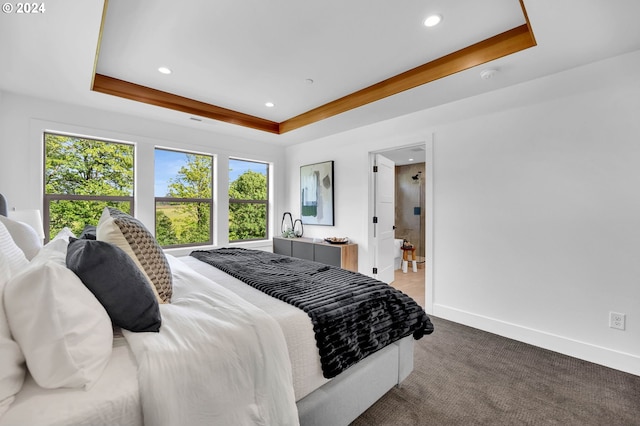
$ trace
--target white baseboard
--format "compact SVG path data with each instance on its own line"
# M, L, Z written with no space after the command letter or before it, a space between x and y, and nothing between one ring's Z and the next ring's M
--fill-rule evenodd
M435 316L515 340L611 368L640 376L640 357L638 356L575 340L511 323L437 304L433 304L433 316Z

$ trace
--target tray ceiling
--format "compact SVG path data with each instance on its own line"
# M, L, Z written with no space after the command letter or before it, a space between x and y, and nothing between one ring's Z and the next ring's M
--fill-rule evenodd
M132 3L126 0L109 0L105 5L93 86L93 90L187 113L278 134L296 129L533 46L535 42L524 8L519 0L489 0L480 2L404 0L401 4L379 0L331 0L319 3L282 0L271 2L260 0L185 1L178 4L167 0L145 0ZM422 23L429 14L439 14L444 18L440 25L428 29ZM168 76L157 71L162 66L172 69ZM271 101L274 107L264 106Z

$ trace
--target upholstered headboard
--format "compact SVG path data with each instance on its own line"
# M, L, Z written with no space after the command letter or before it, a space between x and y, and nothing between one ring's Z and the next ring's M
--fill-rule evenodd
M7 216L7 204L6 199L0 192L0 215Z

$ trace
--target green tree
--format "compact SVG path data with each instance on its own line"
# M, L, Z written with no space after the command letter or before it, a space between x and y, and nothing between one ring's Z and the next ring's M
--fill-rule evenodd
M202 199L212 199L212 158L208 156L188 154L186 163L180 169L176 177L170 180L168 188L170 197L179 198ZM198 242L206 242L210 240L210 216L211 204L207 202L179 202L176 208L181 214L172 221L176 227L178 244Z
M230 202L229 209L229 240L240 240L266 238L266 225L267 207L266 203L244 202ZM230 184L229 191L229 196L230 200L267 200L267 177L263 174L252 171L246 171Z
M179 243L173 224L171 220L165 213L160 210L156 210L156 239L161 246L165 246L177 244Z
M45 137L45 194L92 196L98 197L107 196L132 196L134 180L134 149L132 145L122 144L47 133ZM129 202L90 200L59 199L51 201L49 211L49 235L53 236L66 225L75 233L80 233L86 224L96 224L105 206L109 205L130 213L131 207Z

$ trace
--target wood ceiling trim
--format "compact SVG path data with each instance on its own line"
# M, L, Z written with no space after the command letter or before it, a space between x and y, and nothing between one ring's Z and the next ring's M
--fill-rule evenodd
M100 51L104 29L105 22L108 8L108 1L110 0L105 0L101 20L100 29L98 37L98 41L96 49L96 53L93 66L92 75L91 86L93 90L95 78L97 72L97 68Z
M348 111L376 101L476 66L537 45L528 25L524 24L500 34L390 78L331 102L280 123L280 134L284 133Z
M528 15L526 8L524 4L524 0L520 0L521 9L523 13L523 15L525 19L526 25L528 26L530 35L534 46L538 44L537 43L535 37Z
M536 42L523 1L519 0L527 23L400 74L279 123L210 104L100 74L96 71L108 1L105 2L93 73L93 77L91 90L186 113L276 134L282 134L348 111L476 66L536 46Z
M99 92L182 112L259 130L279 134L279 123L195 100L111 77L95 73L92 90Z

